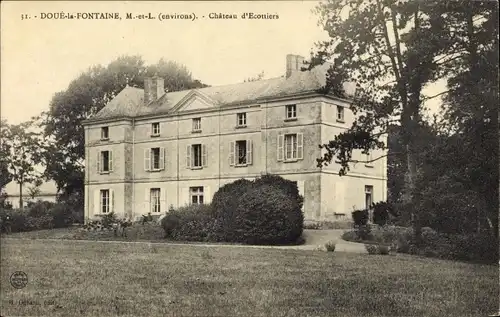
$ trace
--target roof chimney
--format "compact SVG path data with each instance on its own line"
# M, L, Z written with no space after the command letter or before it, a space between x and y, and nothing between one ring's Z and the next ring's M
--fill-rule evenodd
M304 67L304 57L303 57L299 55L288 54L286 57L286 78L288 78L295 72L301 71L301 68Z
M164 79L155 74L155 76L153 77L146 77L144 81L144 101L145 105L147 105L152 102L160 98L165 94L164 87Z

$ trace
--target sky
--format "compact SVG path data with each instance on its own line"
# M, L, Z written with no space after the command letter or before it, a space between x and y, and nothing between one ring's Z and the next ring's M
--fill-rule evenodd
M297 54L307 57L317 41L327 39L327 35L317 23L318 18L311 10L317 5L317 1L280 1L226 2L222 1L136 2L95 2L1 1L1 92L0 117L13 125L28 120L46 110L54 93L65 90L70 82L89 67L98 64L105 66L121 55L141 55L147 64L155 63L161 58L184 64L191 71L194 78L212 86L236 83L257 75L263 71L265 78L284 76L286 54ZM118 13L122 20L56 19L41 18L50 14L60 13L84 16L89 13ZM240 19L243 13L278 15L278 19ZM164 19L165 15L196 14L197 20ZM236 14L239 19L209 19L209 13ZM154 20L126 19L127 12L137 16L141 14L155 16ZM435 101L431 108L437 109Z

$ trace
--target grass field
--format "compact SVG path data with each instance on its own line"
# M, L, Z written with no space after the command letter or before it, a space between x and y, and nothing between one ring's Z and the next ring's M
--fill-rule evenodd
M498 267L485 266L399 255L381 256L311 251L223 247L175 246L164 244L70 241L25 240L3 239L1 246L1 316L267 316L485 316L497 310L498 300ZM24 289L14 289L9 283L9 276L15 271L27 272L29 283Z

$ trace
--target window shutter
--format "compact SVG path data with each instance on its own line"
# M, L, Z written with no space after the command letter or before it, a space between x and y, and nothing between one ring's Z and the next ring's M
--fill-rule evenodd
M298 133L297 136L297 158L299 159L303 159L303 133Z
M149 148L145 148L147 149L144 149L144 170L146 171L150 171L151 167L151 150Z
M246 145L247 147L246 152L247 160L247 164L251 165L252 163L252 156L253 148L252 139L251 141L250 139L246 141Z
M109 213L114 212L114 191L115 190L111 189L109 191L110 198L109 196Z
M186 166L187 168L191 168L191 145L188 145L186 151L187 154L186 159Z
M206 145L202 145L202 165L203 167L207 167L207 150Z
M113 170L113 154L112 156L113 152L111 151L109 151L109 162L108 160L109 167L109 171L112 172Z
M97 154L97 172L100 173L101 171L101 166L100 162L101 158L101 151L98 151Z
M93 210L94 212L94 216L95 214L99 214L101 213L100 210L100 190L96 189L98 190L94 190L94 206Z
M160 148L160 152L159 165L160 169L164 170L165 168L165 148Z
M230 142L229 164L230 166L234 166L235 164L235 142Z
M168 209L166 202L166 189L164 188L160 188L160 213L166 212Z
M284 149L284 136L285 135L281 134L279 135L278 136L277 153L277 160L279 161L283 161Z
M144 214L151 212L150 201L150 188L146 188L145 191Z

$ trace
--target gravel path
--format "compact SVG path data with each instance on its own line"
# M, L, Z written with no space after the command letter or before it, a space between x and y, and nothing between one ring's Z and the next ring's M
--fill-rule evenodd
M195 243L191 244L181 243L172 243L137 241L114 241L92 240L68 240L78 243L93 243L97 242L102 243L132 243L149 245L154 244L158 244L186 246L188 245L196 247L227 247L260 248L292 249L297 250L317 250L319 249L324 250L325 243L333 240L337 242L335 251L357 253L366 253L366 251L363 244L345 241L341 237L345 230L332 229L334 230L304 230L304 236L306 243L302 245L286 246L260 246L238 245L214 244L203 244ZM27 240L31 241L34 239L2 237L2 240ZM63 239L37 239L36 240L57 241L61 242L66 240Z

